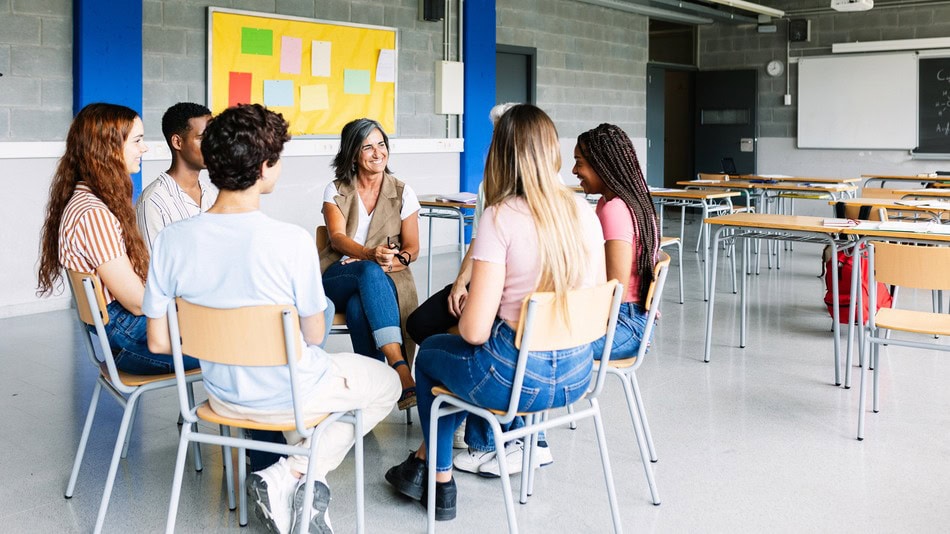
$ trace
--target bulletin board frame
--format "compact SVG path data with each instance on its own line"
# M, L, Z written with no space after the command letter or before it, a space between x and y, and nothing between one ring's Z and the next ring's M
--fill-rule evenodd
M215 115L235 103L260 103L281 114L289 121L291 134L297 137L339 137L343 125L356 118L366 117L378 120L390 136L397 134L398 28L341 22L215 7L209 6L207 24L207 105ZM389 65L392 69L382 68L381 50L392 50Z

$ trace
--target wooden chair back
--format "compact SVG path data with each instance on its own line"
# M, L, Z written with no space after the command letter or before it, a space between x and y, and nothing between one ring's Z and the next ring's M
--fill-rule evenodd
M83 279L88 278L92 281L97 305L103 325L109 324L109 316L101 282L96 274L67 270L67 277L76 302L78 313L81 321L90 326L95 326L95 320L90 311L90 306L82 281Z
M553 292L535 292L524 299L515 342L516 346L520 349L527 325L527 314L530 302L535 302L528 351L544 351L564 349L586 344L601 338L606 334L611 312L611 304L615 287L620 285L615 279L605 284L589 288L568 291L567 302L569 316L565 318L559 312Z
M653 281L649 287L647 296L643 305L645 310L649 311L653 307L654 301L654 297L658 283L660 279L660 274L662 270L668 268L671 260L669 255L661 250L658 252L658 259L654 267L653 274Z
M729 181L729 175L721 173L697 173L698 179L703 180L725 181Z
M876 282L903 287L932 290L950 290L950 248L901 244L885 242L872 242L874 257L874 274Z
M182 352L199 359L222 364L248 366L278 366L287 364L288 356L286 349L283 316L285 311L292 315L290 319L291 331L286 333L292 341L297 361L301 354L301 337L297 312L293 305L265 305L226 309L209 308L191 303L179 297L176 301Z
M896 193L897 189L887 188L875 188L865 187L860 190L860 195L858 196L869 198L900 199L905 195L900 193Z

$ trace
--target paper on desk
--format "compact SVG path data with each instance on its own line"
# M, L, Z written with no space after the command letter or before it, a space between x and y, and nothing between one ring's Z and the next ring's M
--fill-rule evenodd
M474 203L478 197L475 193L465 192L460 192L458 193L451 193L438 195L436 199L440 201L463 203Z
M932 222L913 222L891 221L887 221L885 222L881 222L878 227L879 230L890 231L925 233L929 232L932 225Z

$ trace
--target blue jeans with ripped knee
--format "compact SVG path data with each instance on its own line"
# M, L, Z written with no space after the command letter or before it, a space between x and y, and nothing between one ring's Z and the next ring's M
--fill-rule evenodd
M486 408L506 410L510 399L518 354L515 344L515 331L501 319L496 319L489 340L481 346L470 345L459 336L445 334L430 337L422 345L416 359L416 386L418 406L424 438L428 448L433 436L429 435L430 410L434 397L430 390L437 385L443 385L465 400ZM570 404L580 399L585 393L590 383L593 355L590 343L569 349L530 353L518 407L519 411L538 411ZM467 415L464 412L440 418L438 427L437 471L449 471L452 465L452 444L454 431Z

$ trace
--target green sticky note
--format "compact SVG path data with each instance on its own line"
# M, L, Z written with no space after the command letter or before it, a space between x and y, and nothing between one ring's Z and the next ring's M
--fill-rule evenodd
M270 56L273 55L273 34L272 30L266 29L250 28L244 27L241 32L241 53L245 54L262 55Z
M345 69L344 74L344 93L349 94L370 94L370 70Z

